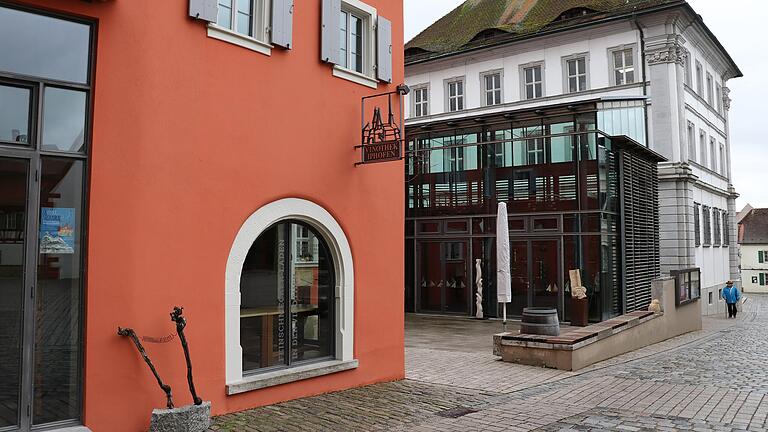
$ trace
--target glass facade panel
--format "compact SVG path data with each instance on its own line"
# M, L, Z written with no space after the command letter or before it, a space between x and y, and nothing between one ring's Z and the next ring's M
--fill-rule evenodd
M0 6L0 66L0 70L16 74L84 84L89 82L90 25L88 25Z
M599 129L609 135L614 136L618 136L625 135L644 145L646 144L645 115L645 111L641 101L636 102L606 103L600 104L602 108L598 112L597 116Z
M25 160L0 158L0 176L2 183L0 190L0 428L18 425L22 363L22 339L23 325L25 258L27 211L27 186L29 163Z
M570 306L568 270L580 269L587 288L591 321L619 314L621 307L618 232L618 173L613 141L599 132L597 109L578 114L564 108L557 115L543 115L538 112L492 116L466 123L464 128L451 123L449 131L440 130L442 122L435 122L434 131L419 127L410 132L411 142L420 149L408 173L409 202L415 203L407 212L407 218L416 218L416 224L435 223L429 233L418 231L416 238L415 268L408 277L415 280L413 298L418 299L414 310L427 312L472 313L475 307L472 292L475 260L487 252L485 242L495 243L495 214L498 202L506 201L510 215L513 302L508 306L508 315L519 316L523 308L539 304L555 307L567 316ZM495 296L494 263L480 263L490 268L484 279L488 297ZM471 217L471 233L448 226L456 222L455 216L461 216L462 230L467 217ZM465 300L464 311L447 304ZM490 304L485 315L495 316L496 309ZM459 239L457 234L471 239ZM468 286L466 290L458 279Z
M0 85L0 141L8 142L26 145L30 142L30 108L31 90L27 88L11 86Z
M43 157L42 161L40 211L40 236L38 250L38 278L35 297L36 303L34 366L33 424L39 424L80 418L81 340L80 323L82 284L82 246L84 183L84 162L79 160Z
M44 103L42 145L43 150L55 150L69 152L80 152L84 151L86 116L86 102L87 94L81 91L69 90L52 87L46 87L44 97Z

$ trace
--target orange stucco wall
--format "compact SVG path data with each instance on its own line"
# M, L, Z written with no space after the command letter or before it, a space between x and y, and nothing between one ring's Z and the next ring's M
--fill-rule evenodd
M214 415L379 381L399 379L404 375L403 334L403 168L400 161L354 168L360 131L360 97L395 89L381 84L377 91L332 76L330 67L319 62L321 0L296 0L294 19L294 50L273 49L271 58L206 36L205 24L187 17L187 0L113 0L91 3L73 0L30 0L23 3L98 19L98 36L90 179L85 330L84 421L94 432L146 430L151 409L164 406L164 396L130 342L115 335L118 326L132 326L142 335L161 336L174 332L168 314L174 305L184 305L198 393L213 404ZM304 198L318 203L334 216L347 234L355 262L355 356L361 365L355 370L231 397L225 396L224 291L225 266L232 242L245 219L261 206L284 197ZM175 343L146 346L162 377L172 385L177 405L191 404L181 346ZM402 0L366 0L393 23L394 83L403 82Z

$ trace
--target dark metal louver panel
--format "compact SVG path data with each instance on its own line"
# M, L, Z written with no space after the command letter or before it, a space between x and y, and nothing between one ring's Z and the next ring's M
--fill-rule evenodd
M651 302L651 285L653 280L660 276L659 223L658 194L658 179L656 162L648 160L630 152L622 151L620 158L622 173L621 183L623 200L622 217L624 228L624 274L626 294L626 312L646 309Z

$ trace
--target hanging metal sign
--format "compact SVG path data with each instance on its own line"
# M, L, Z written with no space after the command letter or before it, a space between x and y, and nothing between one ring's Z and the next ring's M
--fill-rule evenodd
M377 163L403 159L403 136L402 132L403 120L403 98L411 90L405 85L399 85L396 91L377 95L367 96L362 99L362 137L361 144L355 147L361 149L361 161L354 165ZM388 112L386 122L383 118L380 106L374 106L371 121L365 123L367 103L370 99L382 100L386 98ZM400 121L396 122L393 107L393 95L397 101L400 114Z

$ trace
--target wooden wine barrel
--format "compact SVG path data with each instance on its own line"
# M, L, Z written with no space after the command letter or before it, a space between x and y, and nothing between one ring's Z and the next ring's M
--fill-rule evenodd
M557 310L549 308L537 308L524 308L522 318L520 333L525 334L559 336L560 332L560 328Z

